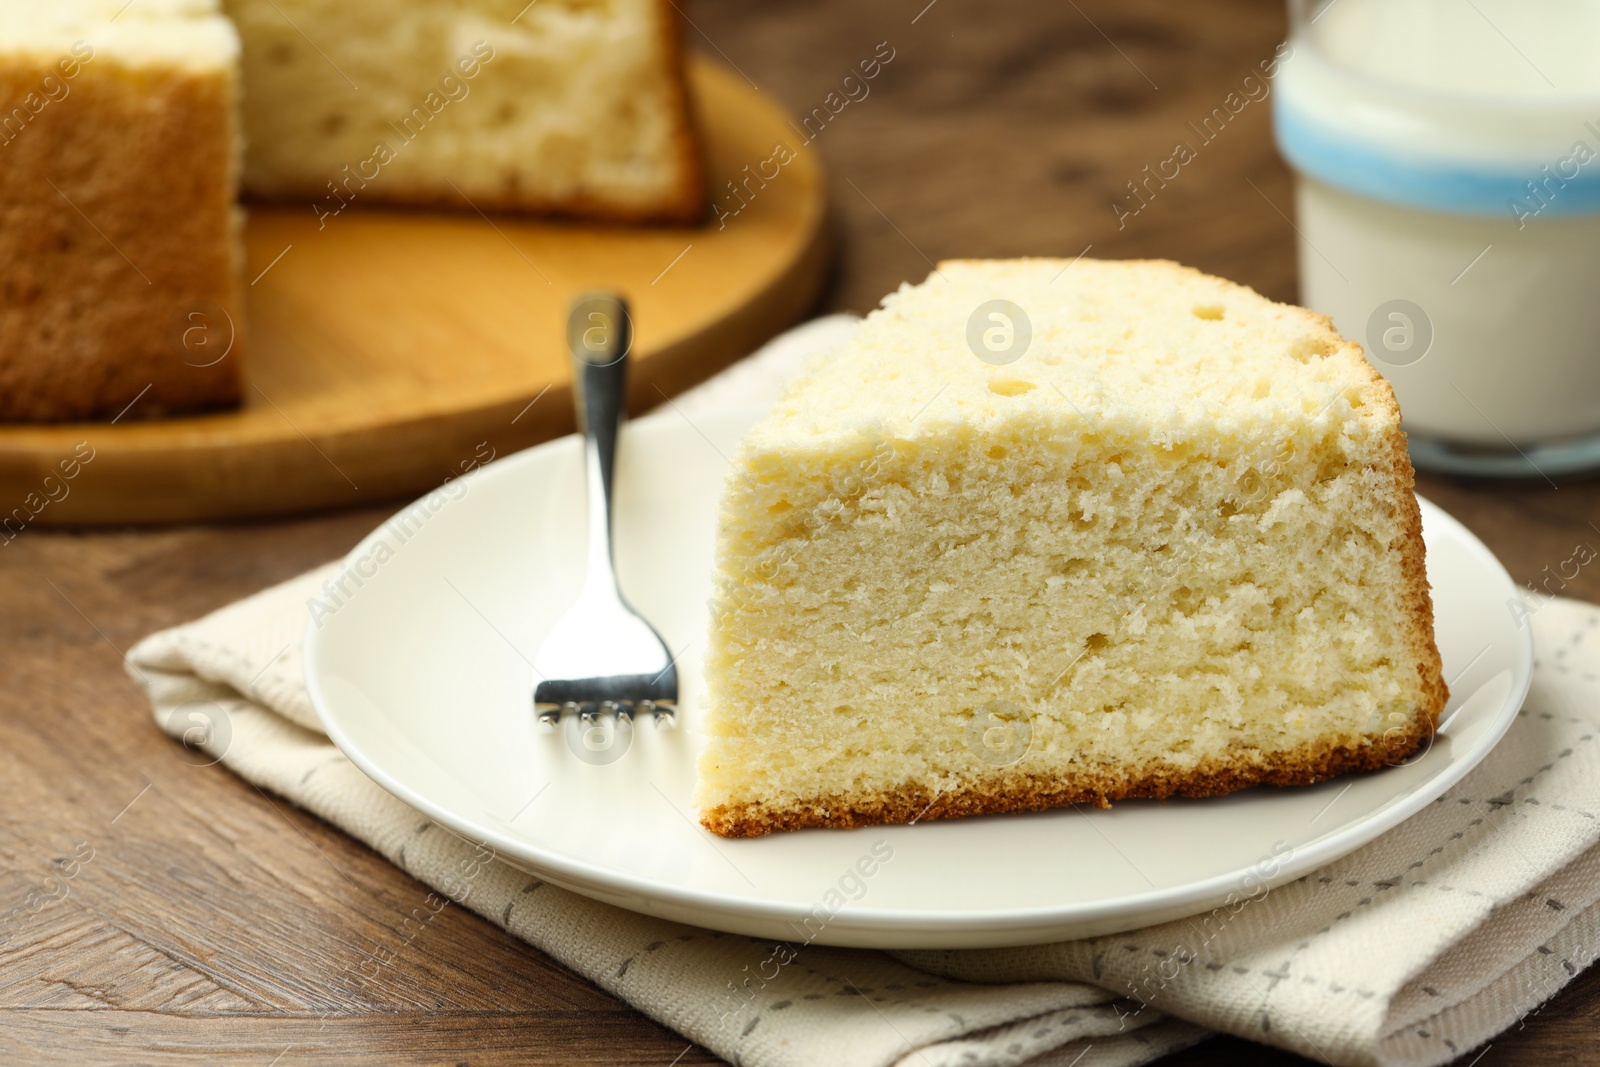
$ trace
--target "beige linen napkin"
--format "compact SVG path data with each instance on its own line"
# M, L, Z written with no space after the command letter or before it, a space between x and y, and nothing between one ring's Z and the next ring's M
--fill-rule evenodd
M1528 703L1500 747L1454 790L1383 838L1316 873L1208 916L1085 941L1007 950L896 953L805 947L785 967L768 969L774 945L628 913L545 884L442 829L375 786L323 734L301 678L301 644L310 599L332 568L321 568L189 624L153 635L129 652L129 669L147 688L158 723L172 736L197 742L230 770L339 826L442 894L433 904L465 906L549 954L659 1021L736 1063L758 1067L817 1065L1128 1065L1144 1063L1220 1029L1338 1064L1435 1064L1464 1053L1526 1016L1600 953L1600 663L1600 608L1552 598L1530 603L1524 619L1534 630L1538 664ZM850 320L838 316L804 326L671 405L682 413L735 403L765 403L808 353L837 344ZM351 983L374 976L387 962L363 958L347 967Z

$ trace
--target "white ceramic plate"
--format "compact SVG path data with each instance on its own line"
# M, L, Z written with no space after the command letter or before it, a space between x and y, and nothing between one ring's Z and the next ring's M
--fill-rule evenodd
M1481 760L1512 722L1531 680L1531 637L1507 609L1514 585L1491 553L1456 520L1424 501L1423 517L1440 646L1452 696L1432 749L1404 766L1297 789L1258 788L1220 799L1122 802L1109 811L1080 808L852 830L810 830L750 840L722 840L699 828L691 804L714 523L727 460L755 412L686 418L670 413L632 423L625 431L618 470L617 560L625 592L679 652L684 728L661 732L644 723L609 749L591 753L575 734L539 734L530 705L530 661L552 623L577 594L583 560L583 495L577 439L556 440L485 467L379 528L349 555L352 597L309 627L305 663L312 700L335 743L377 783L428 816L556 885L629 909L706 927L790 941L873 947L973 947L1034 943L1117 931L1211 909L1229 896L1297 877L1364 844L1427 805Z

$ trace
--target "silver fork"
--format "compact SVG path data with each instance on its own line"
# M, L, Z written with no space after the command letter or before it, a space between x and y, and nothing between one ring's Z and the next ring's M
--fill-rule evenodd
M657 727L675 725L678 686L674 660L661 637L622 597L614 571L612 545L612 509L615 459L624 403L632 325L624 301L616 294L596 293L578 297L568 314L567 339L573 362L574 396L583 443L586 478L588 544L586 577L579 598L558 621L534 659L534 706L541 727L554 730L564 713L580 715L586 727L609 713L620 725L639 713L653 715Z

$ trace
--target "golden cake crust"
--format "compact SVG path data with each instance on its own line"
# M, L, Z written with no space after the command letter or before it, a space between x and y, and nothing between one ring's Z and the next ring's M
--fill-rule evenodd
M242 252L235 196L235 84L232 74L173 70L125 74L110 55L96 57L67 82L71 93L47 106L4 144L0 183L0 259L7 265L0 292L0 421L46 422L113 417L124 411L128 420L189 413L238 404L243 343ZM0 72L0 100L21 100L35 92L54 67L16 64ZM229 337L233 343L225 358L216 358ZM203 336L211 347L188 343Z
M701 824L723 838L751 837L804 828L842 828L1040 810L1083 802L1107 809L1114 800L1220 796L1258 785L1294 786L1312 784L1350 772L1376 770L1405 762L1433 737L1435 717L1418 715L1404 728L1387 732L1378 742L1358 747L1328 744L1304 746L1296 750L1262 757L1258 764L1210 760L1188 769L1166 766L1147 767L1130 775L1111 771L1060 777L1001 774L934 795L926 786L910 782L894 791L822 798L783 807L768 804L724 805L701 813Z
M687 61L679 12L671 0L658 0L671 72L670 87L676 121L673 139L675 152L679 158L681 178L677 189L648 216L637 220L692 225L705 221L709 202L701 144L688 87ZM604 207L594 206L592 212L604 212Z

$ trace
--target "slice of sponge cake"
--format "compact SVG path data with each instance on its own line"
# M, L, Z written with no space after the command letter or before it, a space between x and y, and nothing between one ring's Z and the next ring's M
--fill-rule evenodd
M235 116L238 40L233 28L209 0L0 0L0 391L0 420L46 421L111 416L146 417L228 405L238 399L242 253L235 200L239 136Z
M247 190L269 197L305 199L325 217L348 203L441 203L459 209L547 211L625 221L699 221L707 202L685 88L677 15L670 0L409 0L401 4L344 0L225 0L243 38L244 114L249 135L244 178Z
M1260 783L1299 784L1404 760L1433 730L1445 700L1409 460L1392 390L1324 318L1172 263L1035 260L944 262L922 286L903 287L861 324L847 348L806 373L740 446L722 503L708 662L709 701L697 799L703 825L728 837L810 826L848 826L1146 797L1217 795Z

